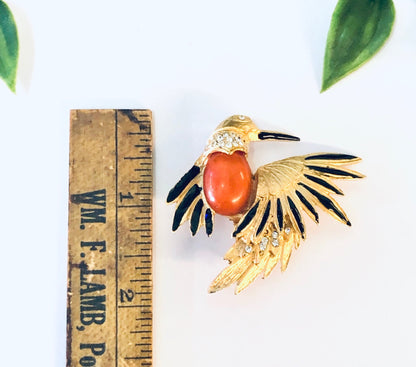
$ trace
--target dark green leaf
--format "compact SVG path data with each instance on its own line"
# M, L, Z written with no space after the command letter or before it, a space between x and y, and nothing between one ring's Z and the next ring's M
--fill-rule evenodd
M15 92L16 77L19 45L16 25L12 14L8 6L1 0L0 1L0 76L7 84L12 91Z
M350 73L358 68L372 57L382 46L390 34L393 25L395 14L394 6L392 0L339 0L333 15L327 39L324 66L322 88L321 92L326 90L338 81Z

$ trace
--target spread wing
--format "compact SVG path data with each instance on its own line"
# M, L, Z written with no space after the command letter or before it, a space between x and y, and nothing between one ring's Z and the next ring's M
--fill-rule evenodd
M175 231L182 224L189 219L190 223L190 230L194 236L201 226L205 226L207 235L210 236L213 230L213 218L215 213L207 206L203 197L202 182L203 179L200 165L195 164L179 181L170 191L167 198L168 203L175 202L177 206L174 216L172 230Z
M256 173L258 182L256 197L251 207L236 224L234 233L235 243L226 254L224 259L229 261L229 266L223 270L211 284L209 291L215 292L237 282L236 294L240 292L261 274L266 278L280 261L281 271L286 269L293 248L298 248L301 238L306 239L305 225L301 214L302 210L318 224L317 206L341 222L350 226L351 224L344 211L332 197L333 194L343 195L342 191L332 183L330 179L351 179L365 177L359 173L341 166L358 162L361 158L343 154L321 153L303 156L293 157L265 165L259 168Z

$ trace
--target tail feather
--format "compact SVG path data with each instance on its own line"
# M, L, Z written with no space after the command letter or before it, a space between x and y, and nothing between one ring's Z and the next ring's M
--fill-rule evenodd
M286 216L283 230L278 232L274 223L270 222L268 226L264 231L261 239L254 238L254 242L243 236L238 237L237 240L226 254L225 257L230 263L215 279L210 285L209 292L214 293L231 285L237 283L235 293L238 294L252 283L259 275L263 274L263 278L266 278L280 261L281 269L283 272L288 264L293 248L298 246L300 241L300 236L297 229L291 221L290 223L290 217Z
M265 278L268 277L279 261L280 259L280 253L277 255L269 255L268 261L265 267L264 273L263 277Z
M270 255L268 253L267 256L263 256L258 264L252 262L246 271L239 279L237 283L237 288L236 286L235 294L239 293L251 284L257 277L259 275L263 272L267 263L267 261Z
M251 257L243 257L240 258L221 272L211 284L209 289L209 293L213 293L225 288L238 281L242 275L246 272L247 268L251 265Z

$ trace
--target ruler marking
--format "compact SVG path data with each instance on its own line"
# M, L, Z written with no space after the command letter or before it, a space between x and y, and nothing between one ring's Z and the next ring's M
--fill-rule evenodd
M130 279L131 284L132 283L139 282L147 282L150 280L140 279Z
M140 334L145 333L147 334L151 331L147 330L132 330L134 331L130 331L130 333L135 334Z
M130 205L118 205L118 208L148 208L152 206L147 204L145 205L138 205L132 204Z
M146 330L142 330L142 327L150 327L153 325L149 324L141 324L139 325L136 326L138 327L134 328L136 329L130 332L135 333L139 333L139 331L143 331L143 333L149 333L152 331L148 329Z
M143 308L150 307L153 305L120 305L119 304L118 309L125 308ZM147 332L149 332L148 330Z
M127 255L124 255L125 258L143 257L151 257L151 254L131 254Z
M152 159L152 157L142 156L127 156L123 158L126 160L136 160L147 159L145 160L149 159Z

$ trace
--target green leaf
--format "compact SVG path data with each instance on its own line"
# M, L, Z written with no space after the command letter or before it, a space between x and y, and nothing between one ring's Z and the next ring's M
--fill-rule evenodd
M341 79L358 68L372 57L382 46L390 34L394 22L395 14L395 10L392 0L339 0L333 14L327 40L324 64L322 87L321 93L326 90Z
M16 25L12 14L8 6L1 0L0 1L0 76L7 84L10 89L15 93L16 78L18 57L19 45Z

